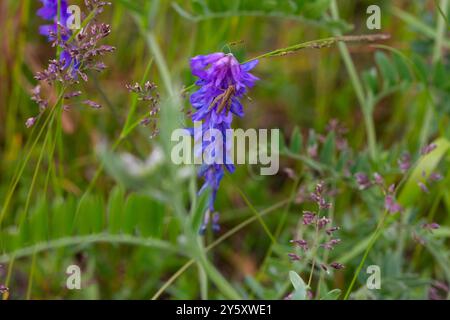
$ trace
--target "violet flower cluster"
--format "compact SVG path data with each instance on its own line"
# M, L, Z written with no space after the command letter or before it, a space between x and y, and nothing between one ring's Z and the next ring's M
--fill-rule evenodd
M213 230L219 231L218 215L215 211L214 203L220 184L226 170L233 174L235 168L233 164L228 164L225 158L229 152L229 144L225 138L225 131L230 128L234 116L242 117L244 113L243 107L240 101L249 88L253 87L258 78L248 72L258 64L258 60L254 60L241 64L237 60L231 53L227 54L220 52L207 55L200 55L192 58L190 62L192 74L198 78L195 84L201 88L190 96L190 101L195 111L191 116L192 121L202 121L202 136L193 137L197 143L201 140L202 154L213 141L205 141L205 137L211 129L219 130L223 135L222 148L223 161L218 161L208 165L203 164L198 173L205 181L199 193L209 188L211 192L209 200L209 206L199 233L204 233L210 220L210 215L213 214L212 220ZM209 155L214 158L215 154Z
M67 12L67 1L61 1L61 10L60 19L58 22L58 0L47 0L42 2L45 6L38 10L38 14L48 20L54 21L54 25L43 26L40 30L41 33L47 35L52 42L52 46L60 48L62 53L60 59L50 59L47 69L36 74L35 79L42 82L44 81L51 85L59 82L66 91L72 86L79 83L80 79L87 83L88 79L87 71L94 71L101 72L107 67L99 58L106 54L114 52L115 48L111 46L98 44L111 33L111 27L107 24L97 22L97 17L103 10L104 6L111 4L108 2L97 0L85 0L86 8L93 13L93 18L75 36L68 28L63 25L67 20L67 16L62 11ZM39 106L39 114L26 120L26 124L27 128L33 126L39 117L48 106L48 101L41 97L41 86L39 85L32 90L32 100L36 102ZM66 101L82 94L79 90L71 92L66 92L63 97ZM96 109L101 107L100 104L90 100L84 100L83 103L88 106ZM70 108L66 103L64 109ZM56 30L59 34L55 33Z

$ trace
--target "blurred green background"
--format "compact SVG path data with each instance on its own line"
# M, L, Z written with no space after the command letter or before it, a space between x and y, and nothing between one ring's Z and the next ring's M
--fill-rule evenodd
M32 75L43 69L56 52L37 31L44 22L35 14L41 3L29 0L0 2L0 223L0 282L9 288L9 299L206 299L235 298L283 299L293 290L288 271L294 270L307 281L310 265L289 260L287 254L295 250L288 241L308 231L301 226L302 211L314 208L305 198L319 181L325 181L333 207L329 214L340 227L341 244L329 253L320 253L319 261L339 261L347 267L342 271L316 271L311 287L316 300L335 287L345 293L368 246L371 235L383 215L384 195L376 188L360 191L353 174L380 172L388 184L401 182L397 196L405 211L389 220L368 255L349 297L359 299L424 299L449 297L450 269L449 242L450 174L448 167L450 96L449 66L448 1L214 0L171 1L159 0L113 0L99 20L112 25L112 33L104 42L118 49L104 60L109 68L102 74L92 74L88 83L79 86L84 98L100 102L104 108L95 111L76 104L45 130L43 138L35 140L39 128L25 129L25 120L37 113L38 106L30 100L30 90L37 84ZM188 99L176 93L195 81L189 70L189 57L218 51L231 52L241 61L294 44L344 34L358 34L389 33L390 40L372 43L360 42L318 49L306 49L283 56L262 59L253 73L261 79L244 102L246 115L232 124L240 128L279 128L283 134L280 171L276 176L260 176L256 166L239 166L235 174L225 176L215 205L221 216L222 232L198 237L197 231L207 198L195 196L200 184L192 167L173 166L169 160L171 130L187 124ZM160 136L150 140L150 128L127 126L139 120L147 110L124 86L144 79L157 83L161 97ZM66 289L66 267L75 264L82 269L82 290ZM366 288L367 265L380 265L383 282L380 291ZM381 30L367 30L367 6L375 4L381 8ZM397 161L408 150L416 164L413 173L401 174ZM417 182L425 179L423 173L441 172L443 179L428 186L429 193L421 192ZM422 146L436 140L439 148L423 158L419 154ZM422 223L436 221L442 226L431 233L421 228ZM347 130L330 130L330 120L335 119ZM56 100L56 90L43 87L51 102Z

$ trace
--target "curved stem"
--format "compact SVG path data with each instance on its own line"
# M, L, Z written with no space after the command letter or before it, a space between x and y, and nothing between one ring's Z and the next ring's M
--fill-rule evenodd
M215 247L251 223L257 220L257 216L254 216L242 222L224 234L206 247L205 252L208 252ZM158 299L165 290L185 271L191 266L196 263L194 259L191 259L185 264L172 276L167 280L164 284L155 294L151 299L154 300ZM263 216L280 208L289 202L289 198L285 200L280 202L262 211L261 211L260 215Z
M144 239L139 237L128 235L95 234L93 235L61 238L43 243L38 243L34 245L14 251L10 253L1 255L0 258L0 263L8 263L12 258L17 259L27 257L33 255L35 252L38 253L59 248L83 244L84 245L88 244L101 243L124 244L155 248L179 254L184 254L182 251L176 248L171 244L165 241L156 239Z
M364 119L367 138L367 141L371 159L375 161L377 156L376 147L376 137L375 128L373 120L372 113L373 106L369 102L364 91L361 80L358 75L354 64L351 57L348 49L345 43L341 42L337 44L345 65L348 72L354 89L363 114ZM339 19L339 14L337 4L335 0L332 0L331 5L331 12L334 19ZM333 32L338 36L342 33L337 30Z
M376 241L381 234L384 224L384 222L388 214L388 211L386 210L383 215L376 229L373 234L369 243L360 262L349 286L343 299L346 300L348 299L350 295L357 278L358 277L367 258Z

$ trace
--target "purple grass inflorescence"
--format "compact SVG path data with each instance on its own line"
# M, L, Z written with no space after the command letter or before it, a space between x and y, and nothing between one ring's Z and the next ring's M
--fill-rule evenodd
M38 10L38 15L48 20L54 21L54 27L45 26L40 29L41 33L47 35L52 43L52 47L59 47L61 51L61 55L60 59L50 59L47 69L36 73L35 79L41 82L45 82L51 86L57 83L61 84L64 89L68 90L81 81L87 82L88 78L87 71L93 71L100 72L106 69L106 65L101 61L102 57L115 51L114 47L107 45L101 45L99 42L110 35L111 29L108 24L97 22L98 15L103 12L103 8L111 3L99 0L85 0L85 4L88 10L92 13L92 17L80 31L74 34L65 25L67 17L61 12L59 22L58 19L58 0L48 1L41 1L45 6ZM49 104L47 100L41 97L41 85L37 85L32 91L32 100L36 102L39 106L39 115L27 119L25 124L28 128L32 127L40 116L47 108ZM82 95L81 91L77 90L72 92L65 92L63 98L66 101ZM83 104L95 109L101 108L101 105L93 101L86 99ZM60 1L61 11L67 11L67 1ZM68 110L69 106L65 104L63 109ZM59 34L55 33L56 30Z
M193 121L202 121L202 131L203 137L194 137L196 142L203 139L210 129L220 130L225 138L225 131L231 128L231 123L234 115L240 117L244 115L243 107L240 101L249 88L253 87L258 78L249 73L258 63L258 59L241 64L231 53L227 54L220 52L207 55L199 55L192 58L190 62L192 74L198 78L195 84L201 88L190 96L190 101L195 111L191 116ZM214 204L220 183L225 173L225 167L231 174L236 168L231 164L224 164L214 163L209 165L202 165L199 171L199 176L203 177L205 181L199 193L203 192L206 188L210 188L211 192L208 211L206 213L199 233L204 233L210 220L210 215L213 214L212 220L213 230L219 231L218 216L215 212ZM223 156L226 158L228 142L224 139L223 144ZM211 142L202 142L202 152L206 149Z

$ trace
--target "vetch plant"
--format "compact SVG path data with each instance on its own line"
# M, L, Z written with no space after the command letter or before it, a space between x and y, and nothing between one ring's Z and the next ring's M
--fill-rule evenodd
M192 58L190 64L193 75L199 78L195 84L200 88L190 96L190 101L195 111L191 117L193 121L202 121L202 136L194 136L195 141L201 140L202 147L200 153L215 141L206 142L203 136L209 134L212 129L219 130L225 136L226 130L231 128L233 115L241 117L245 114L240 100L255 83L258 79L249 72L258 64L258 60L253 60L241 65L232 54L218 52L208 55L200 55ZM212 228L217 232L220 228L218 223L219 215L215 210L214 204L220 184L226 170L233 174L235 168L233 164L227 164L225 160L220 162L202 166L198 173L205 181L199 193L209 189L210 195L208 209L204 216L203 223L199 232L204 234L212 216ZM222 143L223 157L229 153L229 142L225 139ZM215 148L212 149L211 157L215 157Z

